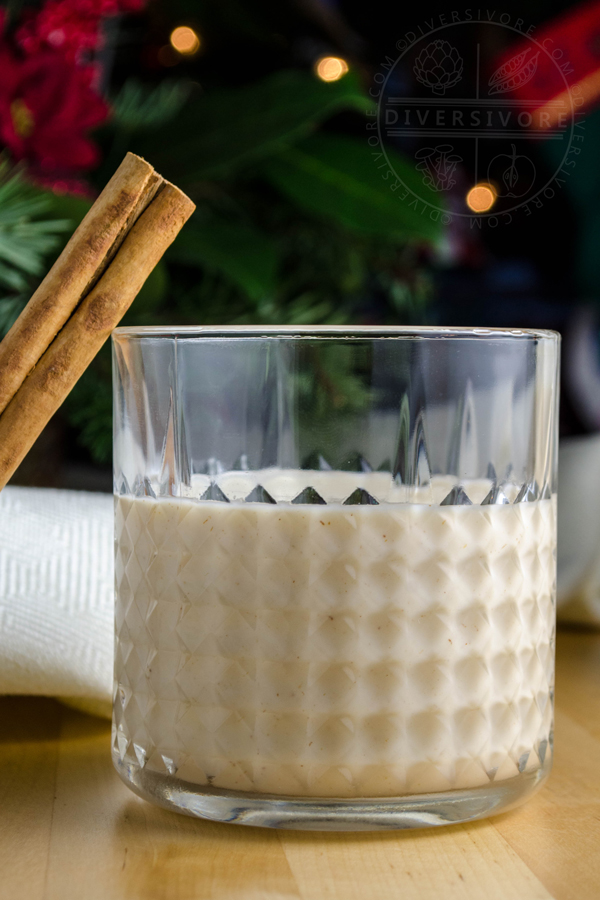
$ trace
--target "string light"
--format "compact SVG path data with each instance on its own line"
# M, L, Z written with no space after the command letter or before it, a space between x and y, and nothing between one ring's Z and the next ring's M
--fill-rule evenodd
M481 213L489 211L493 206L497 198L497 192L491 184L482 182L475 185L468 192L466 198L466 203L470 210L477 213Z
M170 45L180 54L186 56L192 56L200 49L200 38L194 29L188 26L178 26L170 33Z
M337 81L345 75L349 69L347 62L342 58L330 56L326 56L319 59L315 66L316 75L322 80L326 82L332 82Z

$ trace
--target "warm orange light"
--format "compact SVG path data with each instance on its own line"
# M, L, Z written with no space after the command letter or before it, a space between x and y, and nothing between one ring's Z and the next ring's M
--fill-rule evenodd
M469 191L466 197L466 202L468 206L473 212L480 213L489 211L493 206L496 200L497 196L496 192L493 186L488 183L479 183L472 187Z
M178 26L170 33L170 43L175 50L182 55L190 56L195 54L198 50L200 46L200 39L197 33L190 26Z
M318 60L315 66L315 72L320 79L326 82L333 82L338 80L349 71L348 63L342 58L330 56L326 56Z

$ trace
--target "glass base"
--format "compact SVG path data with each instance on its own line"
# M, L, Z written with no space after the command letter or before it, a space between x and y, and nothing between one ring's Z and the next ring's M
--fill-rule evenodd
M194 784L144 769L113 754L114 765L123 782L140 797L175 812L213 821L292 830L331 831L370 831L419 828L467 822L504 812L528 799L548 777L551 766L551 755L547 754L543 765L537 771L487 785L468 789L391 798L368 798L336 799L308 798L230 791Z

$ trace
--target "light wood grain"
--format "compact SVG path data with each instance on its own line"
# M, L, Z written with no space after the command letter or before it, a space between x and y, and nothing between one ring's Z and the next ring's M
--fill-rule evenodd
M598 900L600 892L600 634L562 632L558 642L556 756L551 781L528 804L513 812L473 825L381 834L326 834L274 831L197 821L153 807L128 792L111 768L108 724L50 701L32 698L0 698L0 898L8 900L213 900L398 900Z

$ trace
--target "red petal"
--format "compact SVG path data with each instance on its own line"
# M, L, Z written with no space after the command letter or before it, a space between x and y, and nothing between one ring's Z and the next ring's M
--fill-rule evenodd
M39 163L40 169L48 171L53 169L68 170L82 170L94 167L99 161L99 151L93 142L81 136L69 135L50 135L46 134L30 142L31 153Z

